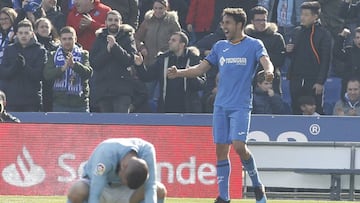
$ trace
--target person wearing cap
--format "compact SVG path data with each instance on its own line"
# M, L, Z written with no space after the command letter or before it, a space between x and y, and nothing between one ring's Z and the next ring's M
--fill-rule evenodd
M5 108L6 106L6 96L4 92L0 90L0 122L12 122L19 123L20 121L19 119L6 112Z
M139 138L112 138L103 141L93 151L83 169L84 171L81 179L75 182L70 188L68 192L68 203L112 203L119 202L123 203L127 202L136 203L163 203L166 195L166 189L164 185L156 181L156 154L154 145L149 142Z

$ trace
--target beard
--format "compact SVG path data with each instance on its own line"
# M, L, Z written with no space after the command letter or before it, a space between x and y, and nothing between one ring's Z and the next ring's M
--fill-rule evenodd
M112 34L115 34L119 32L119 27L117 26L109 26L108 28L108 32Z

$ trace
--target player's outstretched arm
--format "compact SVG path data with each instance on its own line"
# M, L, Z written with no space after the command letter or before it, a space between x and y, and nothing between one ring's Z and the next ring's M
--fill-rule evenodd
M208 61L204 60L199 64L194 66L192 66L186 69L182 69L180 70L176 68L176 66L169 67L167 73L168 78L173 79L179 77L193 78L199 76L203 75L206 72L211 68L211 66Z
M273 80L274 76L274 67L268 56L263 56L260 58L260 62L264 70L265 76L265 78L266 80L271 82Z

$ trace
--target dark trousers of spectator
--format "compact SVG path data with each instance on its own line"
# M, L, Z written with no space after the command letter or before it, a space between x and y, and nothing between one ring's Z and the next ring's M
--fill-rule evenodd
M291 77L290 82L290 89L291 101L292 113L295 115L301 115L302 113L301 108L300 110L299 98L302 96L312 96L315 100L316 108L316 112L322 115L324 114L323 109L323 93L319 95L315 95L315 89L313 89L314 83L315 85L316 80L312 79L308 79L299 77Z
M130 96L126 95L122 95L124 96L113 96L105 97L98 102L98 104L100 112L105 113L129 113L129 109L132 100Z

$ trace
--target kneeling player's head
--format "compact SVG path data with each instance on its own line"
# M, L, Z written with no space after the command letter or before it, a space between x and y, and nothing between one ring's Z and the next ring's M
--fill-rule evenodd
M135 156L134 156L129 159L128 159L126 163L121 163L121 168L119 172L119 175L123 184L127 185L130 189L137 189L144 184L148 177L149 171L148 173L148 168L147 164L144 160L139 158Z

